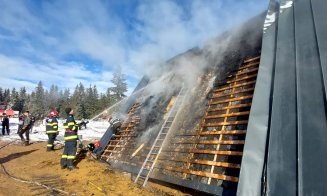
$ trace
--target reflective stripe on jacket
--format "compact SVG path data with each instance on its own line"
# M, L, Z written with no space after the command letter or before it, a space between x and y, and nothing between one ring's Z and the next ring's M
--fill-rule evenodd
M65 141L69 141L78 140L78 136L77 134L78 130L78 126L75 121L73 115L68 115L65 120L64 124L65 132L65 136L64 134Z
M55 117L51 117L51 118L47 120L46 131L47 134L58 133L58 122L56 118Z

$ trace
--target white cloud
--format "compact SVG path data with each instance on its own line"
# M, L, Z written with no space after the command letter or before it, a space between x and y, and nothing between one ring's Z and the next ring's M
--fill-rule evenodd
M5 49L7 40L18 45L8 53L0 49L0 69L5 68L6 74L0 81L0 87L19 87L22 83L30 86L33 82L41 80L47 85L53 83L64 88L74 88L80 81L87 85L91 83L97 85L102 91L110 85L111 72L119 66L123 67L123 72L135 80L141 78L143 74L157 68L156 66L161 62L193 47L202 44L207 40L230 27L255 15L266 9L266 3L261 0L251 0L244 2L233 0L201 1L197 0L189 1L182 6L180 2L171 0L161 1L153 1L147 0L139 1L131 14L117 15L118 11L112 10L113 3L102 1L51 1L33 2L39 6L30 6L27 1L0 1L0 43ZM73 54L82 55L101 62L100 72L94 73L87 62L70 60L65 60L66 56ZM136 84L132 81L128 81L130 92ZM130 4L123 3L126 7Z

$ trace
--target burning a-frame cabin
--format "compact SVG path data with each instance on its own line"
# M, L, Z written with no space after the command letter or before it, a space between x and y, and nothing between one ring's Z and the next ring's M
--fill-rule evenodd
M326 3L322 0L309 1L271 0L268 12L254 18L237 28L233 29L210 41L201 48L194 48L171 59L145 76L130 97L122 101L97 117L104 118L109 114L113 114L124 120L120 131L108 143L99 158L115 167L131 173L135 182L145 186L148 180L152 179L216 195L259 195L263 194L280 195L319 195L327 192L326 164L327 158L325 151L327 145L326 96L326 73L327 47Z

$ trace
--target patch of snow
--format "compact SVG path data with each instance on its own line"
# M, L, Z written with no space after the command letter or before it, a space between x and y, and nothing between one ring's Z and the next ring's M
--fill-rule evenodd
M109 126L109 122L105 121L90 121L87 125L87 129L82 128L82 129L78 131L79 138L82 140L91 140L100 139L103 135ZM40 141L47 141L48 137L46 133L45 126L44 124L38 124L40 125L35 125L30 132L30 140L31 142ZM20 139L19 135L17 134L18 126L13 124L13 126L10 126L10 135L1 135L1 132L0 135L0 140L5 141L11 141L15 140ZM59 134L56 138L57 142L62 143L64 140L64 129L63 125L62 120L59 120Z

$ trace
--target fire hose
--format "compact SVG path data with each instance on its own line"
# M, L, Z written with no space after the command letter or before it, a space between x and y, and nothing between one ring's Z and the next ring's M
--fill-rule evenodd
M12 179L16 181L22 182L25 183L32 184L46 188L48 190L54 191L64 194L68 195L72 194L63 190L48 186L44 184L34 181L30 181L18 178L9 174L3 164L1 164L1 166L5 174ZM73 193L72 195L74 195Z

